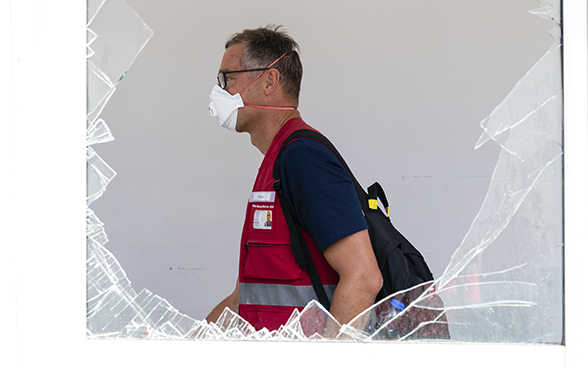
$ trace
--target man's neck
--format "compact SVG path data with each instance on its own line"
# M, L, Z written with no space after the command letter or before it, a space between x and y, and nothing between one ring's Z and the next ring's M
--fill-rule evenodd
M260 150L261 154L266 154L274 138L286 122L294 118L301 118L300 113L296 110L290 110L288 111L272 111L265 120L266 123L256 124L257 129L253 131L249 132L251 137L251 143Z

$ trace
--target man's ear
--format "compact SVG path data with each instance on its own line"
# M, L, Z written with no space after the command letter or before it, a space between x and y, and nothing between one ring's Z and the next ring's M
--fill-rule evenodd
M280 72L276 69L272 69L274 68L268 70L267 74L267 78L265 80L265 86L264 90L266 95L269 95L273 93L277 88L279 84L280 78Z

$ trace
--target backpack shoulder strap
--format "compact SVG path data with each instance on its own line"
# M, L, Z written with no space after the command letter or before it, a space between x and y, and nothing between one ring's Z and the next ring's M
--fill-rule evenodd
M325 308L330 309L330 302L310 254L299 225L294 220L282 187L280 165L281 156L283 151L292 140L303 138L315 140L329 148L337 157L345 169L349 174L353 182L363 210L367 212L367 194L354 177L349 168L339 153L331 142L323 135L313 130L303 129L294 132L286 139L280 148L273 167L274 189L278 196L290 232L291 242L291 248L295 259L300 267L307 270L315 292L319 301Z

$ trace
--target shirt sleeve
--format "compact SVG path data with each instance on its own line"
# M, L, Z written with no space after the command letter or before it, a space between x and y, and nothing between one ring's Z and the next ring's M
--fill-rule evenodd
M368 228L366 224L357 195L350 177L333 152L319 142L309 139L297 139L288 145L284 150L281 157L281 177L286 198L296 220L311 236L317 245L318 249L322 252L333 243L347 236Z

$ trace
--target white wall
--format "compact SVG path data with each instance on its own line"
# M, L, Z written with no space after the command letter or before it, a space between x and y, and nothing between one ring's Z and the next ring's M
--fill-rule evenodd
M304 67L300 110L306 121L328 135L343 154L360 181L366 186L377 180L383 185L391 202L392 221L423 253L436 276L440 276L481 205L499 150L492 142L477 150L472 149L482 131L478 125L554 42L547 33L555 24L527 13L540 6L536 0L450 1L416 0L408 1L299 1L295 3L283 1L219 1L211 2L126 0L155 32L102 114L117 140L93 148L119 173L103 196L91 206L104 224L110 241L107 245L121 263L137 291L144 287L163 297L182 312L201 320L213 306L232 290L237 274L238 246L246 201L262 156L246 137L220 129L208 113L208 94L213 86L226 39L234 32L271 23L282 24L299 43Z

